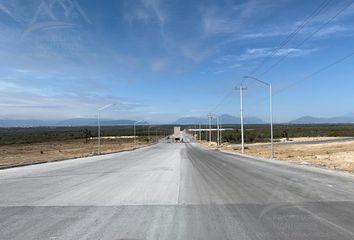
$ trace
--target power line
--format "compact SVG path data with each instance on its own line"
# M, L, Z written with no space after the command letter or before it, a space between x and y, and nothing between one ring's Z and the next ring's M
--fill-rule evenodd
M220 108L222 104L232 96L234 92L234 89L232 88L229 90L231 91L227 91L223 98L209 111L207 112L215 112ZM238 84L235 85L239 85L242 81L238 81Z
M235 99L231 96L234 96L235 91L233 91L231 95L226 99L225 100L222 105L224 108L229 106L232 101L233 100ZM223 108L218 108L220 109L217 109L213 112L216 114L222 114L222 112Z
M296 44L295 48L299 48L302 45L307 41L321 30L330 23L344 11L352 5L353 1L350 1L348 5L346 5L342 8L332 17L325 23L323 24L309 35L302 41L297 45ZM288 57L292 52L290 50L289 52L268 68L259 75L262 76L270 71L276 66Z
M256 73L259 69L261 69L268 60L272 58L286 45L306 26L309 22L321 13L324 9L328 7L329 3L333 0L328 0L324 1L306 18L300 26L299 26L282 41L279 46L274 48L269 56L263 59L264 60L247 75L252 75Z
M315 11L306 18L304 22L283 41L277 48L273 49L271 55L261 62L261 64L254 69L249 75L252 75L262 67L268 59L272 57L281 49L294 38L294 36L306 26L310 21L321 13L324 9L328 7L329 3L333 0L327 0L322 3ZM350 1L348 5L346 5L342 8L331 18L327 22L323 24L297 45L294 48L298 48L321 30L330 23L344 11L352 5L353 1ZM300 80L296 82L299 82L305 80L325 70L354 55L354 52L331 64L322 68L306 77ZM274 64L269 67L259 75L262 76L271 70L289 56L293 52L289 52L285 55ZM233 94L233 90L232 88L212 110L215 111ZM282 91L282 89L274 93L273 95L277 94ZM242 79L241 84L244 83ZM289 85L286 89L290 87ZM294 85L297 83L293 84Z
M324 1L305 19L303 23L299 26L290 34L282 41L278 47L274 48L270 56L269 56L261 62L261 64L254 68L248 75L252 75L256 72L265 64L267 60L275 56L275 54L293 39L296 35L298 33L313 19L325 9L329 4L332 0L328 0ZM210 112L212 112L217 111L220 106L231 96L234 91L231 89L221 100ZM238 85L243 84L245 80L241 80Z
M217 111L218 108L230 97L231 97L231 96L233 93L234 92L233 89L227 93L222 99L210 112L214 112Z
M339 59L317 70L306 76L295 81L289 85L276 91L273 95L275 95L287 90L288 89L293 87L301 82L302 82L309 79L318 74L340 63L353 56L354 56L354 51L350 53Z
M313 77L318 74L325 71L342 62L354 56L354 51L352 51L352 52L322 67L311 73L306 76L299 79L293 82L287 86L277 90L273 92L273 96L274 96L291 88L302 82L312 78ZM263 98L258 101L252 101L251 105L253 105L257 103L257 102L261 102L266 100L269 98Z

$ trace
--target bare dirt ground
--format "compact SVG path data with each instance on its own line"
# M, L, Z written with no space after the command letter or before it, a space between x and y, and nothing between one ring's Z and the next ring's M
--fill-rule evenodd
M303 138L299 139L294 139L294 142L299 142L296 144L285 144L275 145L275 159L300 164L305 164L318 166L347 171L354 172L354 141L320 143L312 144L307 142L310 138ZM252 144L246 145L245 153L254 156L266 158L270 158L270 147L266 145ZM240 145L235 145L223 144L222 149L239 153L241 152ZM311 141L331 140L334 138L315 138ZM213 143L211 145L204 143L207 147L215 148L217 144ZM307 143L299 143L303 141Z
M298 137L296 138L291 138L287 140L288 139L282 138L284 139L279 139L279 142L283 143L284 142L301 142L318 141L335 140L347 139L349 137Z
M67 159L90 156L96 155L98 150L97 144L97 140L90 140L86 143L82 138L78 140L75 140L59 142L36 143L30 144L24 144L0 146L0 166L7 166L50 161ZM101 153L110 153L134 149L134 144L132 139L125 140L121 139L116 140L114 139L101 139ZM146 141L142 140L137 140L136 147L142 147L150 144ZM151 143L158 141L155 138Z

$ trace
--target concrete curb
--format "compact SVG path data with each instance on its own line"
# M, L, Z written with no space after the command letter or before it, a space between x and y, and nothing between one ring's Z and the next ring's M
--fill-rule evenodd
M209 148L206 146L199 143L197 143L200 147L206 150L214 151L236 156L244 158L247 158L260 161L273 163L276 164L286 166L297 167L295 168L303 169L310 168L311 170L320 171L327 173L331 173L333 175L342 175L346 177L354 177L354 173L350 172L351 171L340 170L336 170L326 167L313 165L311 164L305 164L295 163L289 162L285 160L279 160L268 158L264 158L250 155L246 154L237 153L232 151L220 149L213 149Z

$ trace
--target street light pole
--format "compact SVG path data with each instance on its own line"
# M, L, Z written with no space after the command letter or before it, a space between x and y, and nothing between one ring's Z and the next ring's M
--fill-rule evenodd
M244 125L243 108L243 91L248 89L246 88L241 85L239 88L235 88L238 90L240 90L240 112L241 128L241 151L243 155L244 153Z
M136 123L134 123L134 149L136 145L136 129L135 126L136 128Z
M220 144L220 135L221 137L220 132L220 116L219 116L215 114L209 113L209 116L212 118L214 118L215 116L216 120L216 127L217 141L217 145L219 148Z
M97 116L98 132L98 154L100 154L101 141L100 137L101 139L101 133L100 118L100 111L101 111L114 105L115 104L108 104L102 107L97 110Z
M211 113L208 114L209 124L209 145L211 142L211 121L212 117Z
M216 116L217 124L217 145L219 148L220 144L220 131L219 120L219 116Z
M150 128L152 128L154 126L152 125L148 127L148 141L150 144Z
M98 124L98 154L100 154L100 143L101 145L100 140L100 112L98 109L98 116L97 114Z
M269 100L270 106L269 105L270 114L270 119L271 137L271 158L274 158L274 141L273 124L273 118L272 93L272 84L261 80L251 76L244 76L244 78L251 79L256 81L260 83L269 87L269 94L270 102Z
M201 123L199 123L199 140L201 143Z
M273 159L275 154L274 151L274 140L273 123L273 113L272 96L272 85L270 82L269 87L270 103L270 117L271 133L271 158Z
M143 122L143 120L138 120L140 121L136 121L134 124L134 148L136 148L136 124L141 123L139 122Z
M220 115L219 118L219 125L220 131L219 129L219 134L220 146L222 143L222 129L221 131L222 127L222 115Z

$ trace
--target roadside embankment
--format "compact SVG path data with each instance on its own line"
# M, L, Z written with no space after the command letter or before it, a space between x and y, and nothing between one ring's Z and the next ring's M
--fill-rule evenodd
M98 147L97 140L91 140L77 139L79 140L45 142L41 143L19 144L0 146L0 168L22 165L46 162L69 159L97 155L98 151ZM143 139L137 139L136 143L135 145L133 140L123 139L103 139L101 141L100 153L104 154L117 152L131 150L149 145L158 141L158 139L153 139L150 143Z
M286 144L280 143L275 144L275 159L300 164L305 164L352 172L354 172L354 140L339 138L327 138L306 138L292 139L292 141ZM270 144L258 143L256 144L246 144L245 153L249 155L265 158L270 158ZM241 153L241 146L238 144L226 144L221 145L221 149L239 153ZM216 143L210 143L203 142L203 145L207 146L210 148L216 148Z

